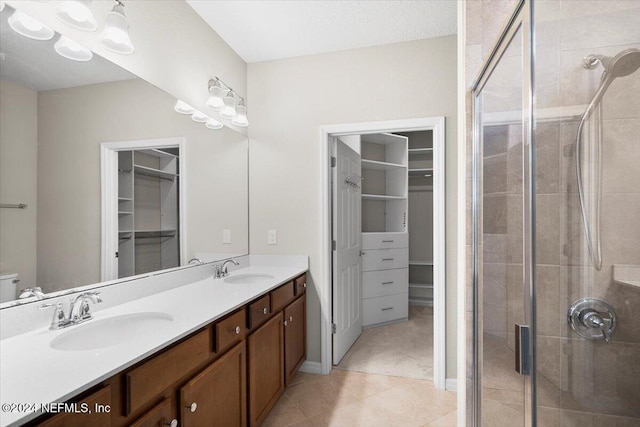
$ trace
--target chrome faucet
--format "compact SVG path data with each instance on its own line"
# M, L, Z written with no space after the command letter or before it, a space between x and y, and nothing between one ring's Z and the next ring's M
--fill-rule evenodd
M215 265L214 276L216 278L220 278L225 277L229 274L228 271L228 263L232 263L237 266L240 264L238 262L232 259L228 259L222 263L222 265L217 264Z
M188 261L189 266L190 265L194 263L194 262L198 264L196 265L202 265L204 264L203 261L196 257L193 258Z
M24 299L32 297L36 297L38 301L44 299L44 294L42 291L41 287L29 287L31 288L26 288L20 292L18 299Z
M91 319L93 317L90 311L89 301L93 302L94 304L102 302L98 292L84 292L71 299L69 312L66 316L65 314L62 302L54 303L46 303L37 307L41 310L47 308L54 308L54 312L51 324L50 329L55 330L64 328L74 324L78 324ZM77 314L73 313L77 310ZM79 308L75 309L77 305Z

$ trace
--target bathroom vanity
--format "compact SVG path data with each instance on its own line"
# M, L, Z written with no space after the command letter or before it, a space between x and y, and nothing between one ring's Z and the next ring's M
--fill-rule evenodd
M186 426L209 425L231 426L260 425L304 361L306 354L306 266L250 266L233 271L225 278L207 278L102 310L96 304L94 318L82 324L58 330L41 328L5 339L2 343L2 403L36 405L2 413L1 425L58 426ZM120 321L125 328L114 335L108 328L118 328ZM43 411L40 404L56 403ZM29 369L35 360L39 361L33 369ZM86 331L98 336L81 335Z

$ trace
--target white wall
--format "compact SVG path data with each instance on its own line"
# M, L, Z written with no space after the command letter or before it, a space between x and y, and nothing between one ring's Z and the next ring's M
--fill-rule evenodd
M69 27L55 17L54 12L57 2L46 2L9 0L5 3L18 10L22 10L60 33L65 35L134 74L203 111L207 111L205 104L208 96L207 89L208 80L214 76L218 76L242 96L246 95L246 64L206 22L183 0L143 1L125 1L125 12L130 25L130 35L136 49L133 55L122 55L105 50L97 39L104 26L105 16L116 3L111 0L93 0L91 7L98 23L98 32L88 33ZM245 134L246 128L235 128Z
M173 112L174 98L140 79L73 88L40 92L38 97L38 282L47 292L100 281L100 196L100 142L176 137L184 137L185 170L181 172L181 179L186 180L186 210L187 260L199 252L244 254L248 252L247 183L247 138L231 129L210 130L192 121L189 116ZM231 229L232 241L230 245L222 245L223 228Z
M37 197L36 184L37 150L37 92L6 82L0 82L0 156L0 203L12 204L17 203L24 203L29 206L25 209L0 209L0 273L18 273L20 280L19 289L36 285L36 227Z
M446 116L446 131L447 195L456 193L456 36L446 37L252 64L248 64L248 87L251 103L252 120L250 130L250 249L251 253L286 254L306 254L310 256L311 279L308 294L308 360L320 362L320 305L317 285L325 279L319 265L321 255L320 210L319 125L438 116ZM456 240L455 197L447 197L447 231L449 242L447 249L447 378L455 377L456 284L455 245ZM278 229L278 246L267 245L267 229Z

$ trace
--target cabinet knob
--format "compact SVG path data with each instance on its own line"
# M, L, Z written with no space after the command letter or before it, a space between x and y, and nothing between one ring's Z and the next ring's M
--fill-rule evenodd
M266 307L264 307L262 311L264 315L268 314L268 308Z
M293 322L293 316L290 316L289 318L289 322Z
M239 335L241 331L241 330L240 326L236 326L235 329L236 336L237 335Z
M198 406L196 402L194 402L187 406L186 406L190 411L192 413L196 412Z
M307 282L303 283L303 288L306 288L307 287L307 283L305 283Z
M163 423L166 425L172 427L178 427L178 421L177 419L173 419L169 422Z
M288 321L286 320L285 319L284 324L285 327L288 326Z

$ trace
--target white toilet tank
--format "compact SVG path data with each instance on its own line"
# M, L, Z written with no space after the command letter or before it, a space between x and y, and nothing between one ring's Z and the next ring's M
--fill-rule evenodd
M4 273L0 275L0 303L11 301L17 299L17 283L19 282L18 275L14 273Z

